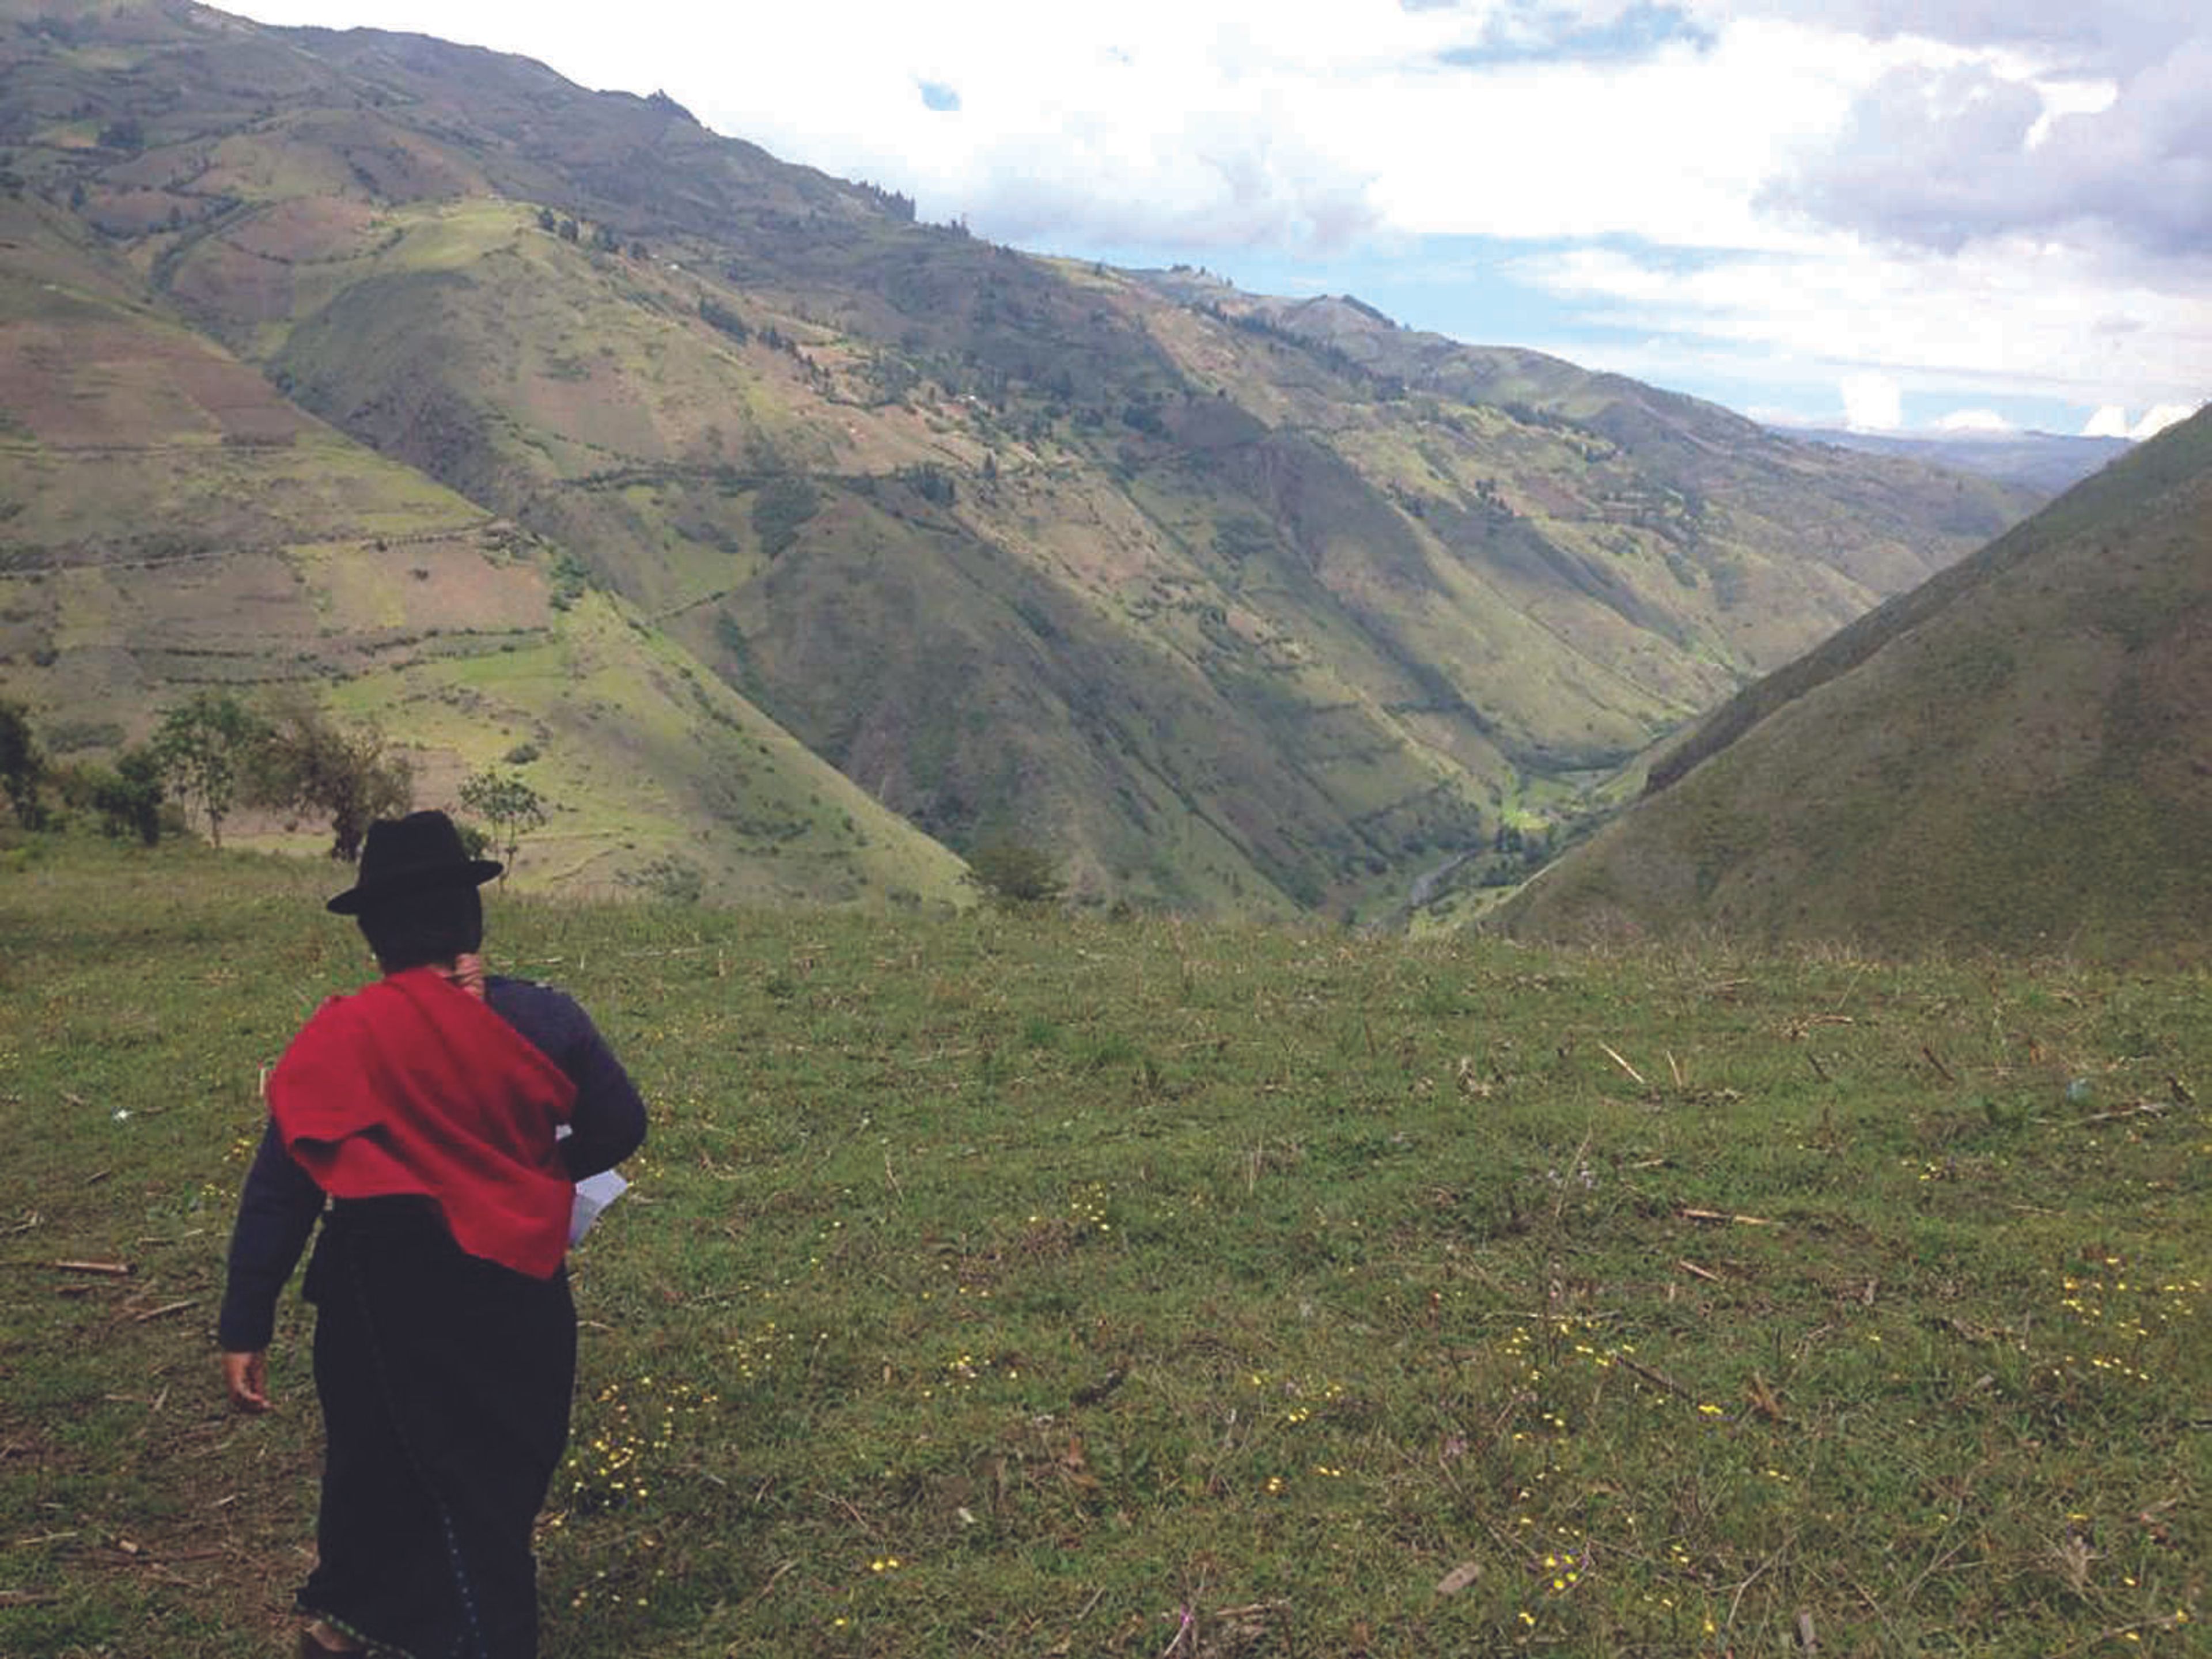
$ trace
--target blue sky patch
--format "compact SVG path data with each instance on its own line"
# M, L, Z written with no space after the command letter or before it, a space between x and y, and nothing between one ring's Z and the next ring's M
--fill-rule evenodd
M1478 68L1498 64L1569 60L1606 63L1632 61L1651 56L1667 46L1687 43L1702 52L1715 44L1716 35L1695 23L1681 8L1641 0L1607 23L1595 27L1579 26L1571 12L1533 9L1526 17L1511 16L1493 22L1482 45L1450 49L1439 54L1439 61L1453 67Z
M962 107L962 100L957 90L948 85L924 80L918 84L922 101L928 109L940 112L957 112Z

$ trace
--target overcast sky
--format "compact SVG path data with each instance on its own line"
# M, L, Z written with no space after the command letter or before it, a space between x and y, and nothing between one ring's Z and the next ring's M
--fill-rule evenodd
M1198 263L1259 292L1352 292L1407 323L1481 343L1528 345L1719 400L1762 417L1908 428L2012 425L2062 431L2145 429L2212 398L2212 5L2200 0L1121 0L1095 9L998 0L817 0L791 7L622 0L231 0L227 8L269 21L409 29L528 54L589 86L670 93L714 128L821 168L908 191L927 219L964 218L976 234L1030 249L1132 263Z

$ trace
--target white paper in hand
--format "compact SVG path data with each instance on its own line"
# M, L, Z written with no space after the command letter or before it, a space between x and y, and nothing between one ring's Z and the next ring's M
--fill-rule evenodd
M610 1170L576 1183L573 1204L568 1242L572 1247L580 1242L594 1224L599 1214L627 1189L629 1183L618 1172Z

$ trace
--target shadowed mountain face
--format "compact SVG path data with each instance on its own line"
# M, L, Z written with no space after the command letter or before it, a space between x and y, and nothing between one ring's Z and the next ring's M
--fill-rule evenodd
M1997 485L1784 440L1713 407L1526 352L1481 350L1400 330L1351 301L1261 301L1185 273L1131 273L1035 258L912 222L910 204L708 133L670 100L586 93L529 62L408 36L265 29L192 6L0 0L0 136L21 190L1 270L29 321L56 295L98 297L253 385L233 416L349 439L422 489L514 526L538 558L626 607L640 640L770 718L892 810L957 848L1006 835L1052 848L1084 891L1203 907L1284 911L1379 896L1513 819L1537 822L1685 719L1996 533L2032 499ZM80 384L16 444L22 467L47 463L60 420L128 445L153 476L179 451L138 433L135 346L91 395ZM685 799L744 794L714 745L653 745ZM76 539L110 546L137 534L82 479L68 486ZM207 453L174 459L179 497L257 513L259 484L201 488ZM23 646L84 680L59 623ZM284 536L340 547L358 526L305 516ZM201 448L231 456L255 441L210 416ZM345 619L305 651L342 662ZM164 521L232 545L191 510Z
M1953 945L2055 950L2120 959L2173 951L2201 957L2212 917L2212 862L2203 856L2212 800L2212 412L2151 441L1976 556L1888 604L1717 711L1652 776L1652 793L1624 817L1532 883L1504 914L1513 930L1549 935L1711 927L1761 939L1847 939L1891 948Z

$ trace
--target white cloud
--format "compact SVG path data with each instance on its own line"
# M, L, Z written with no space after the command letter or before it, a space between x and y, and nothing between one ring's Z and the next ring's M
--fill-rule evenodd
M2170 427L2191 417L2201 405L2169 404L2154 406L2127 430L2126 435L2139 441L2154 436Z
M1856 432L1894 432L1903 425L1902 390L1894 380L1875 373L1850 375L1840 383L1846 426Z
M1723 254L1691 262L1601 247L1531 257L1516 268L1525 278L1580 301L1586 318L1614 331L1671 339L1674 351L1732 352L1731 368L1747 376L1835 379L1852 371L1882 374L1917 393L2054 397L2084 405L2197 402L2212 382L2212 305L2181 281L2154 286L2118 279L2102 254L2022 238L1978 246L1949 258L1923 252L1875 249L1839 233L1790 253ZM1650 372L1616 357L1606 365L1631 373Z
M2015 430L2014 424L1996 410L1978 408L1954 410L1939 418L1935 423L1936 430L1949 434L1992 434L2010 433Z
M2125 407L2108 404L2097 410L2083 428L2082 435L2131 439L2142 441L2193 416L2207 404L2201 401L2195 403L2173 403L2156 404L2130 424Z
M2084 427L2082 435L2129 439L2142 441L2191 416L2206 404L2200 403L2171 403L2154 405L2130 424L2125 407L2110 404L2098 409Z
M1612 3L1536 5L1498 0L1409 10L1397 0L1127 0L1108 8L1048 8L988 0L922 7L890 0L821 0L808 8L706 8L685 0L632 0L621 9L501 0L233 0L262 20L417 30L535 55L587 85L667 90L714 126L836 173L886 180L916 195L926 216L965 215L989 235L1316 242L1359 232L1537 238L1630 234L1674 245L1791 246L1797 239L1754 210L1759 185L1845 122L1857 94L1887 69L1957 60L1958 50L1916 40L1863 41L1790 21L1741 20L1709 40L1661 40L1626 57L1485 57L1498 43L1653 9ZM930 110L917 89L926 84L957 90L957 112Z

